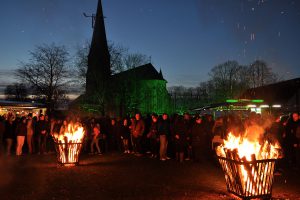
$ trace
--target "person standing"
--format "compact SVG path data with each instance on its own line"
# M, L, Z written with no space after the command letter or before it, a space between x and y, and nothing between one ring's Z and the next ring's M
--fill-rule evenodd
M143 135L145 128L145 124L142 118L140 113L136 113L134 122L132 126L132 134L133 150L136 154L137 156L141 156L141 139Z
M27 127L26 118L24 117L22 117L20 121L17 125L16 129L17 141L16 150L16 154L17 156L21 156L22 154L22 149L24 144L25 138L27 131Z
M38 143L39 149L39 154L44 154L46 152L47 136L47 126L45 121L45 117L42 113L39 118L39 122L38 120L37 125Z
M8 117L5 123L4 137L6 144L6 155L11 155L11 151L13 143L15 136L15 129L14 116L12 115L8 115Z
M94 146L95 144L97 149L98 155L102 155L99 144L99 140L101 132L100 129L100 124L98 123L94 126L92 135L91 150L91 154L94 154Z
M192 152L191 135L191 125L192 125L191 121L191 117L189 113L185 113L184 116L184 121L183 119L184 124L184 128L185 138L186 142L185 140L185 146L186 156L185 160L190 160L192 157Z
M160 148L159 147L160 160L165 161L163 160L170 159L167 156L168 139L170 135L170 122L167 114L165 112L162 116L162 121L160 123L158 131L159 136Z
M33 152L33 133L34 135L33 123L32 114L30 114L32 113L28 114L27 125L27 132L26 130L27 134L27 142L29 154L32 154Z
M116 119L112 118L110 121L109 132L109 144L110 150L115 151L119 151L119 144L120 142L119 143L120 137L119 139L120 135L119 132L118 128L119 129L117 124Z
M205 129L203 125L202 118L199 116L197 116L191 130L192 152L193 150L193 160L196 162L203 162L205 157L206 141Z
M286 125L286 133L285 137L286 143L286 158L287 162L293 166L296 166L297 160L296 161L297 155L296 156L298 143L297 138L297 130L299 126L299 117L298 113L294 112L295 113L292 113L291 117L288 121Z
M128 120L125 118L124 117L122 124L120 128L120 132L121 138L123 143L124 153L130 153L129 146L130 131L128 123Z
M184 120L182 115L180 115L175 119L174 126L174 142L175 148L176 158L179 162L183 162L184 160L184 154L186 139L186 132Z
M148 138L150 142L150 146L151 156L152 158L156 158L158 155L158 139L159 141L158 134L158 116L155 114L152 115L152 120L150 128L149 127L149 132L146 137Z

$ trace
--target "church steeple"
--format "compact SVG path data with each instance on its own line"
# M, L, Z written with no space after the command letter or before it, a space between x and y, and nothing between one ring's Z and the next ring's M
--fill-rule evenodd
M91 45L88 57L88 66L86 78L86 94L91 94L95 92L95 90L101 90L105 88L106 83L109 79L111 74L110 67L110 57L107 43L104 19L101 0L98 0L97 12L95 17L95 21Z

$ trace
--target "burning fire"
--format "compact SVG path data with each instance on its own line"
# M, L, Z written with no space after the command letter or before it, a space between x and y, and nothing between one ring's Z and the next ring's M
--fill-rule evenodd
M81 150L84 137L85 133L84 128L80 125L68 124L68 125L64 133L62 134L55 133L53 136L54 140L56 144L56 148L58 160L61 164L74 164L78 163L78 158Z
M225 175L228 190L241 196L249 196L270 195L273 181L273 174L275 167L275 159L279 159L281 155L280 146L277 142L273 144L266 140L262 140L261 133L263 133L263 129L259 127L249 127L243 136L236 136L230 132L224 143L216 148L216 152Z
M235 157L234 160L242 160L251 161L255 160L274 159L278 159L280 156L280 146L278 143L272 144L268 141L264 141L262 144L258 141L252 141L245 137L239 136L235 136L231 133L229 133L228 136L227 140L224 140L224 145L222 145L218 146L216 151L218 156L227 158L226 157L226 151L236 151L238 158Z

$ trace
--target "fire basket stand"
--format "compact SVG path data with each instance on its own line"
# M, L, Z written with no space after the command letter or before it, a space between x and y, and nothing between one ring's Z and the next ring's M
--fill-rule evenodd
M232 193L237 196L243 199L251 199L256 198L271 199L272 195L272 187L274 178L274 174L275 164L276 159L255 160L251 161L241 160L235 160L223 157L217 156L220 164L225 175L225 180L228 192Z
M55 142L55 147L56 151L57 159L58 164L62 166L75 166L79 164L79 159L82 147L83 144L80 142L75 142L69 141L68 143L67 138L65 141L61 142Z

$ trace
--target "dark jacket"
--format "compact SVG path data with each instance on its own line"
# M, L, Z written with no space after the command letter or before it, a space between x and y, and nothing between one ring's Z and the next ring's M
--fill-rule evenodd
M286 126L286 140L288 144L297 144L298 142L298 140L296 136L298 127L300 126L300 122L299 120L295 122L295 121L292 120L288 122Z
M4 139L13 139L15 136L15 123L10 124L7 120L5 123Z
M130 137L130 131L129 126L127 126L121 125L120 130L120 134L122 138L123 136L123 139L129 139Z
M143 136L143 134L145 130L145 124L143 120L141 118L140 120L136 120L133 124L132 129L132 135L135 137L139 137Z
M38 135L43 135L42 131L46 131L45 136L47 133L48 127L45 120L41 120L37 122L37 131Z
M170 124L169 120L163 120L159 123L158 134L160 135L164 135L169 136L170 134Z
M192 139L191 137L192 143L194 145L204 145L205 143L206 137L205 132L205 128L203 124L201 122L200 124L196 123L192 126L191 131L191 135Z
M149 132L147 135L147 137L153 139L157 138L158 134L158 122L152 122L150 127Z
M21 122L17 125L16 130L16 135L19 136L26 136L27 132L27 124L22 122Z
M179 139L175 138L175 140L180 140L178 141L182 142L186 140L187 131L187 127L186 127L184 122L182 122L184 121L180 119L176 121L174 125L174 138L177 134L179 137Z

